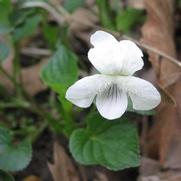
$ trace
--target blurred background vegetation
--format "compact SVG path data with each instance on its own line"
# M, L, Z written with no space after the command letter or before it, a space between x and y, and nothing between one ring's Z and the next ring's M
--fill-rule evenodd
M181 166L181 118L180 114L181 94L180 76L181 38L180 34L181 26L181 0L166 0L65 0L0 0L0 128L0 181L13 181L12 175L18 181L68 181L81 180L86 181L90 180L101 181L149 181L150 177L154 181L177 181L181 180L180 170ZM84 126L84 120L88 111L73 107L64 97L67 88L79 78L95 72L87 58L87 53L90 47L89 39L91 34L100 29L110 32L119 39L130 39L139 45L144 52L145 67L137 75L150 81L158 86L162 95L162 105L155 111L141 112L138 116L130 107L128 115L138 127L142 152L142 163L140 168L129 169L125 171L112 172L98 166L84 167L74 162L68 151L68 138L75 128ZM94 110L93 106L90 111Z

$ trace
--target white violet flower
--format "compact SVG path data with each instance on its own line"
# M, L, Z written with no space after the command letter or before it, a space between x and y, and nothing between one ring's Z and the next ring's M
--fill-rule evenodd
M97 31L91 36L90 41L94 47L90 49L88 53L88 57L90 61L94 66L101 74L97 74L83 78L78 81L68 88L66 94L66 98L74 104L80 107L85 108L89 107L95 99L96 106L99 112L104 118L109 119L116 119L122 116L126 110L128 105L128 96L130 97L133 105L133 109L138 110L149 110L154 108L160 103L161 99L160 95L156 88L150 83L140 78L133 76L134 73L142 68L144 64L142 59L143 55L142 51L132 41L126 40L118 41L110 34L106 32L102 31Z

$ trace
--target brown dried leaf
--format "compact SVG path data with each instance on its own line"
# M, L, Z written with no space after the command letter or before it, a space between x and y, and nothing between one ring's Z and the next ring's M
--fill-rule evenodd
M143 42L173 57L176 57L175 44L173 39L174 27L173 20L174 2L171 0L157 0L150 1L148 0L144 0L148 16L147 20L142 29L143 38ZM170 79L170 75L177 72L179 73L180 69L172 63L167 60L163 58L158 57L158 55L151 52L149 52L149 59L154 67L157 75L157 77L160 83L164 86L165 82L167 84Z
M91 6L94 6L96 2L96 0L85 0L85 4L89 9L93 7Z
M127 0L128 6L133 8L140 9L145 9L144 1L142 0Z
M91 12L87 9L83 8L80 8L76 10L72 15L72 17L74 21L72 21L70 25L70 29L73 31L82 31L92 27L94 27L94 25L98 20L96 16Z
M57 6L63 3L63 0L51 0L49 1L52 5Z
M22 69L22 72L21 73L23 85L28 94L33 96L34 95L41 91L45 90L47 87L43 83L40 78L40 73L42 66L48 62L47 60L42 60L41 62L33 66L26 68Z
M41 81L39 76L41 68L43 64L47 63L47 60L42 60L41 62L35 65L31 66L27 68L24 68L21 70L21 74L23 85L28 94L32 95L32 96L36 94L41 91L46 89L46 87ZM13 69L14 54L14 50L12 46L10 44L10 38L5 36L5 37L0 36L0 41L3 41L8 43L10 48L10 51L8 57L4 60L2 65L3 67L9 75L12 75ZM11 81L2 73L0 75L0 82L7 90L10 93L14 91L14 87Z
M89 43L89 38L91 34L91 32L90 30L94 29L96 26L97 21L98 23L98 17L89 10L85 8L79 8L73 13L71 17L72 17L73 21L71 22L70 27L71 33L72 31L74 35L82 40L87 43Z
M160 162L163 167L176 168L181 168L181 121L180 123L181 117L181 83L180 72L180 68L173 64L168 60L153 53L148 51L149 55L149 59L152 64L157 76L157 81L159 82L160 86L164 88L168 93L170 95L176 100L176 107L170 104L165 104L163 100L156 118L155 124L148 135L146 145L147 154L152 157L159 157ZM148 12L148 18L145 24L142 29L143 39L144 43L161 51L173 57L176 57L176 53L174 41L173 37L174 29L173 13L174 11L174 1L170 0L151 0L144 0L147 12ZM170 75L174 75L175 74L174 78Z
M176 106L176 101L172 95L165 89L160 85L159 86L159 92L161 93L162 97L162 107L164 103L165 104L167 105L167 104L171 105Z
M157 174L160 170L160 166L158 161L145 157L142 157L140 170L139 171L141 176L148 176Z
M179 171L161 171L161 169L159 163L155 160L150 159L145 157L142 158L142 163L139 171L140 173L140 177L139 175L138 181L180 181L181 179L181 172Z
M144 176L140 176L138 180L139 181L180 181L181 179L181 172L179 171L164 171L166 172L162 171L164 172L159 172L154 175Z
M21 74L23 86L29 95L34 95L41 91L45 90L46 88L46 87L42 82L40 79L40 72L43 65L47 63L47 60L42 60L41 62L27 68L23 68L21 71ZM9 93L10 91L10 93L14 91L14 88L12 83L7 77L2 74L1 73L0 79L0 83L6 88ZM13 56L11 55L3 64L4 69L11 75L12 75L12 68Z
M61 146L57 143L55 143L54 146L54 164L52 164L48 163L49 168L54 180L55 181L78 181L80 180L77 172L71 160L65 151L62 146Z

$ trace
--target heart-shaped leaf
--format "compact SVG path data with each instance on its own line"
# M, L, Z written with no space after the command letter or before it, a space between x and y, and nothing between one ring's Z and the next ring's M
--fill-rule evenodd
M87 119L87 128L83 128L75 130L72 134L70 139L70 143L69 147L72 154L75 159L82 164L89 165L101 165L106 167L111 170L121 170L126 168L138 166L140 162L139 149L137 130L136 130L135 126L124 118L121 118L117 120L111 121L107 120L103 118L98 114L94 114Z
M26 167L27 166L31 159L32 154L32 150L30 142L27 140L22 141L24 142L17 143L13 143L13 137L8 129L2 128L0 128L0 169L8 171L17 171L22 169Z
M65 95L67 88L77 80L78 76L78 72L77 61L78 59L76 55L72 52L62 45L60 46L59 46L57 51L56 52L50 59L48 63L43 68L41 72L41 77L45 84L46 84L59 94L59 99L61 102L65 110L69 111L71 108L71 103L69 102L65 99Z
M48 63L43 68L41 72L41 77L43 81L55 91L59 93L62 92L66 92L66 90L72 83L76 81L78 74L77 62L77 58L75 54L66 48L63 45L59 47L57 51L50 59Z
M38 15L34 15L36 16L28 17L27 17L25 22L20 26L17 27L14 31L13 37L15 41L19 41L32 35L33 35L42 19L42 16Z

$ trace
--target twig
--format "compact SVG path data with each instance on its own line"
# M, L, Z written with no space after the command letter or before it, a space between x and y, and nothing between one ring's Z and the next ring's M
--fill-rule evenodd
M25 8L38 7L42 8L46 10L51 14L52 14L52 15L56 20L59 25L62 25L64 22L64 18L57 12L55 8L50 5L49 4L42 1L30 1L23 3L22 7Z
M25 8L38 7L42 8L46 10L51 14L52 14L55 19L60 26L65 22L69 24L73 21L81 25L91 26L91 24L90 23L82 22L81 20L74 18L74 16L69 13L65 8L60 5L56 7L51 6L50 4L45 2L40 1L34 2L36 1L30 2L31 1L23 3L22 7Z
M21 53L25 55L36 56L50 56L52 52L48 49L37 48L31 47L33 48L22 48Z
M60 5L59 4L56 8L58 12L64 16L68 23L69 22L71 21L71 14L65 9Z
M125 39L126 39L130 40L134 42L140 46L159 55L162 57L167 58L165 59L171 62L176 65L176 66L181 67L181 62L178 60L168 55L163 52L148 45L143 43L141 43L138 41L128 36L125 35L121 36Z
M74 21L75 22L81 25L87 26L90 27L91 25L91 24L81 20L82 19L78 19L76 18L71 14L64 8L60 5L57 7L57 9L60 13L61 14L66 18L64 19L68 22L67 23L71 24L70 23Z

